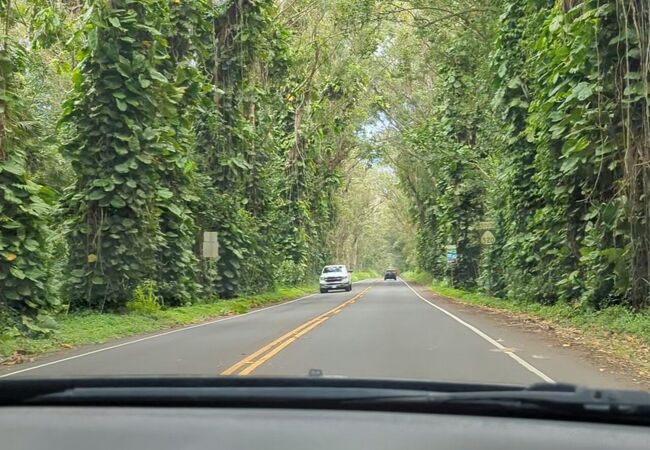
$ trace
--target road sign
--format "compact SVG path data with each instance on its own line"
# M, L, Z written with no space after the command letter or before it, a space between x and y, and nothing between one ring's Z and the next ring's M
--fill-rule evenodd
M210 259L215 259L219 257L218 232L203 232L203 241L202 254L203 258Z
M482 245L493 245L495 242L495 237L491 231L487 230L482 234L482 235L480 240Z
M447 246L447 263L450 264L456 264L457 260L457 251L456 246Z

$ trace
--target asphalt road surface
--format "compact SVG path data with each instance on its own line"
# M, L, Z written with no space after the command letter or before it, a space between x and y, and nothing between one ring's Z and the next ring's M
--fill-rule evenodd
M380 377L518 384L555 381L602 387L634 387L629 379L598 366L591 358L548 337L516 327L505 326L493 318L445 301L428 298L403 282L374 280L354 284L353 291L313 295L251 312L185 328L112 342L101 346L87 347L48 356L28 364L0 368L0 377L47 377L137 375L237 375L307 376L311 370L322 371L324 376Z

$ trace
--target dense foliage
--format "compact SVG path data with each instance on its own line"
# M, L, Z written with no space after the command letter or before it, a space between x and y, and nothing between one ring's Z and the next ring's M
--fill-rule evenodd
M648 169L650 150L648 111L650 74L648 63L650 6L646 2L629 0L597 1L510 0L497 3L478 0L447 2L440 0L441 8L431 10L419 1L400 2L413 13L407 17L397 9L392 15L419 32L407 45L397 38L404 30L396 27L391 51L396 61L386 79L409 96L401 99L389 94L390 104L385 113L393 126L386 131L385 152L396 160L404 190L409 194L418 230L419 267L460 287L479 287L492 294L546 302L578 301L595 308L618 303L638 309L650 303L648 254L650 233ZM453 265L446 262L446 245L455 247L459 257ZM479 242L487 230L495 241ZM427 49L419 55L408 47ZM430 73L422 75L421 66L429 67Z
M647 3L622 1L605 3L586 1L579 4L552 5L541 2L512 2L510 19L501 21L501 39L497 46L499 92L497 98L507 123L511 124L509 142L504 154L504 187L507 191L503 213L505 247L502 256L504 286L541 300L580 299L593 306L622 302L638 308L648 303L648 241L650 234L647 197L648 131L648 68L646 59L649 46ZM520 52L514 56L513 35ZM547 15L539 14L540 7L546 7ZM521 67L535 68L522 74Z
M52 211L50 205L52 198L51 190L35 182L29 174L27 157L32 147L38 145L41 130L34 126L32 120L34 105L19 96L24 83L22 73L29 64L28 49L10 32L15 27L16 14L15 5L9 0L3 0L0 5L0 117L0 319L16 320L24 314L23 324L38 331L39 327L29 318L58 306L58 299L48 287L48 224Z
M345 18L346 1L317 6L301 1L279 3L269 0L207 1L130 0L46 1L5 0L2 4L2 99L0 169L2 196L0 248L0 324L22 323L39 332L52 324L46 314L70 309L122 310L137 292L150 292L166 305L178 305L298 283L310 278L330 257L327 243L340 205L335 198L344 176L341 167L359 145L357 131L366 117L365 102L357 102L367 83L359 62L373 51L358 17ZM202 241L204 231L218 232L219 258L203 258ZM345 33L336 28L345 21Z

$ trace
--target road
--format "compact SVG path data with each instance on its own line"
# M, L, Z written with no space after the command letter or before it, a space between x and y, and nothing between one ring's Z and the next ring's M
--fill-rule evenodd
M634 387L627 379L595 365L585 354L566 348L549 338L514 327L507 327L490 317L438 299L429 299L402 281L374 281L356 283L352 292L317 294L251 312L185 328L73 350L43 358L28 364L0 369L0 377L50 377L124 375L234 375L304 376L315 369L328 376L379 377L517 384L527 384L545 381L568 382L601 387Z

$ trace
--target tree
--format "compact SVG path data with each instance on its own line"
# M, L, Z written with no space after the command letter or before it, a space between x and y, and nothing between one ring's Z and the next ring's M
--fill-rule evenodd
M51 190L34 182L27 170L26 154L34 143L32 136L30 105L17 95L21 88L22 74L28 62L27 50L13 35L17 14L15 4L8 0L2 0L0 4L0 295L0 316L23 316L23 324L37 331L41 330L30 318L41 312L52 312L60 300L48 290L47 237L49 232L47 224L51 214L50 203L53 197Z
M97 1L92 3L85 30L86 42L80 63L73 75L73 94L64 107L63 122L73 127L73 135L64 150L78 175L75 185L67 193L64 204L69 223L70 267L69 292L71 302L76 305L99 308L120 306L130 298L133 290L138 284L154 278L156 250L164 243L159 220L161 212L160 205L173 196L173 192L162 186L161 180L178 160L179 145L174 130L165 121L175 114L179 91L160 70L170 56L167 42L159 30L164 29L170 20L167 2L160 0L116 0L111 2Z

